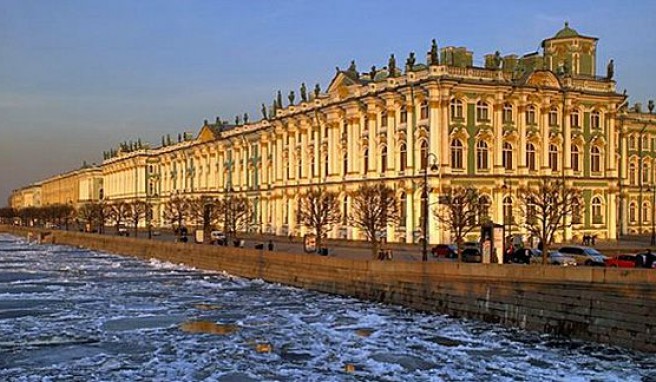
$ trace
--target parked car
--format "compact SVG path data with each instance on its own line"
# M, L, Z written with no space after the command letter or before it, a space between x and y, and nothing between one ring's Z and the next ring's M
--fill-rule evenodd
M636 254L621 254L623 255L618 255L608 258L605 262L608 267L630 268L634 268L636 263Z
M547 259L547 265L570 266L576 266L577 262L574 257L568 256L556 251L549 251ZM542 264L543 261L542 256L542 251L537 250L533 255L531 259L531 264Z
M118 226L117 235L122 236L128 237L129 236L129 232L126 226L121 224L121 225Z
M452 259L457 258L457 246L450 244L438 244L432 248L431 252L434 257L441 258L439 257Z
M474 263L480 263L482 262L482 258L481 253L479 249L469 247L462 250L462 260L463 262Z
M211 231L210 236L210 243L213 244L222 245L225 243L226 237L224 233L220 231Z
M636 254L635 263L635 268L648 268L652 269L656 268L656 254L650 251L652 250L648 250L646 251L640 252Z
M542 252L540 250L531 248L521 248L523 249L518 249L511 254L510 259L510 263L523 264L529 264L532 262L532 258L537 256L541 256Z
M576 259L577 265L600 266L605 266L605 256L595 249L591 247L579 246L565 246L560 248L557 252L563 255L572 257Z

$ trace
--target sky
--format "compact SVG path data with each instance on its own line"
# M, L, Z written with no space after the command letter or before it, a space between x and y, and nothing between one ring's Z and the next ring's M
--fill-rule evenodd
M217 115L229 121L246 112L252 119L259 119L261 102L270 105L278 89L285 96L305 82L309 90L318 82L324 90L334 75L336 65L344 69L355 59L360 71L368 71L371 66L384 67L391 52L401 64L412 50L422 63L434 37L440 46L465 46L474 52L474 64L483 66L483 55L494 52L523 54L540 50L540 43L561 29L565 21L582 35L598 37L597 72L605 75L607 61L613 57L618 92L627 89L631 103L656 99L656 24L651 20L656 12L656 1L476 1L292 0L201 1L197 0L0 0L0 206L5 205L12 190L79 167L84 163L102 163L102 153L124 141L141 139L157 147L163 135L188 131L197 134L205 118L214 121Z

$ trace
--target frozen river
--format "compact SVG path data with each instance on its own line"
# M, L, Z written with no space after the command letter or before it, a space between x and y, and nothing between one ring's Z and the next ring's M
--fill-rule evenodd
M405 309L327 295L191 269L155 261L146 262L126 257L63 246L29 244L14 237L0 235L0 381L406 381L515 381L641 381L656 380L656 356L626 350L497 327L481 323L409 311Z

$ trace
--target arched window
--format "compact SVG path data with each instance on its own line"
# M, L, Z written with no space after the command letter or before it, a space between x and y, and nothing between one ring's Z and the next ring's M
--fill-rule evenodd
M454 120L459 119L463 119L463 103L461 100L457 99L453 99L450 104L450 111L451 119Z
M503 145L503 154L502 159L503 165L506 170L512 170L513 168L513 149L512 145L508 142L504 142Z
M298 179L301 179L302 177L302 169L303 167L302 158L299 154L297 159L298 171Z
M579 147L576 145L572 145L571 148L571 162L572 170L575 172L580 172L580 154Z
M504 124L505 123L512 123L513 121L513 108L511 104L507 103L503 105L503 112L502 116Z
M428 143L426 140L422 140L420 146L420 159L421 169L427 169L428 157L427 159L428 153Z
M533 105L529 105L526 109L526 113L525 117L527 126L528 125L535 125L536 123L536 113L535 108Z
M582 211L581 207L580 202L577 198L573 198L572 201L572 224L581 224L582 222Z
M477 170L484 170L488 169L488 147L487 142L481 140L477 142L476 151L477 149Z
M628 141L629 149L631 149L635 150L636 148L636 138L634 135L630 135Z
M485 223L485 222L489 221L490 211L491 202L490 200L487 196L483 195L484 196L480 196L478 201L479 207L478 205L479 209L478 220L479 224Z
M576 128L580 127L580 115L578 109L575 109L571 111L570 118L570 122L571 126Z
M591 168L590 169L592 173L599 173L601 170L601 152L598 146L592 146L590 154L590 164Z
M554 172L558 171L559 167L558 158L559 154L558 156L559 151L557 146L553 144L549 144L549 165L550 169Z
M642 167L642 183L644 184L648 184L649 182L650 168L648 162L644 161Z
M381 113L381 127L387 127L388 125L388 115L386 110L383 110Z
M309 173L310 173L312 178L316 177L316 164L315 157L314 153L310 153L310 157L309 155L310 161L310 169Z
M401 227L406 227L407 211L407 197L405 193L401 193L399 197L399 222Z
M324 176L327 177L328 177L329 173L329 156L327 151L324 156Z
M636 164L634 163L630 163L629 166L629 174L628 172L629 177L629 181L630 185L636 185L637 183L636 168Z
M348 154L345 152L343 155L343 174L345 177L348 173Z
M512 197L508 196L505 196L503 200L503 220L505 224L512 224L513 222L513 202Z
M590 116L590 124L592 129L599 129L601 126L601 119L600 112L598 111L593 111Z
M399 149L400 167L399 165L400 171L405 171L407 166L407 147L405 143L401 143Z
M489 109L488 104L483 101L478 101L476 107L476 111L477 121L480 122L488 122L489 120Z
M428 101L424 100L420 105L420 119L423 120L428 119L429 117L429 106Z
M603 206L602 199L597 196L592 199L592 218L593 224L601 224L603 221Z
M384 145L381 149L380 157L381 159L381 165L380 169L381 173L385 173L387 170L387 147L385 146Z
M345 195L343 199L342 206L342 225L347 225L348 223L348 196Z
M364 174L367 174L369 170L369 160L368 149L365 149L363 153L363 158Z
M533 143L527 143L526 146L526 164L530 172L531 171L535 171L537 167L536 164L536 152L535 147Z
M556 107L552 107L549 111L548 116L548 120L549 126L558 126L558 110Z
M407 112L407 108L406 106L402 106L400 110L400 123L402 124L407 123L408 114Z
M464 155L463 151L464 151L462 142L458 139L453 139L451 142L451 164L454 169L464 169L463 157Z
M636 215L636 204L635 202L631 202L629 206L629 219L631 223L635 223L637 222Z
M649 222L651 213L650 214L651 209L649 204L650 203L645 201L644 203L643 201L642 212L642 221L645 222Z

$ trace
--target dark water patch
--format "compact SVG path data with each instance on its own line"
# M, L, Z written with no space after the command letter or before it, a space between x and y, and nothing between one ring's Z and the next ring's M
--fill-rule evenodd
M162 329L172 327L187 318L185 316L168 315L166 316L152 316L134 317L122 318L106 321L102 326L103 329L109 331L124 331L148 329Z
M0 275L0 283L8 283L22 281L24 281L47 278L50 275L46 273L28 272L2 272Z
M0 310L0 320L11 319L32 316L41 316L48 315L53 313L52 311L42 310L20 309L13 309L11 310Z
M284 361L296 363L304 363L314 358L312 354L304 352L290 351L281 351L280 356Z
M373 354L371 358L378 362L396 364L400 366L409 371L424 370L428 370L433 369L437 367L437 365L431 362L425 360L416 356L404 354L382 353L376 353L378 354Z
M25 299L15 300L0 300L0 310L12 309L16 309L36 307L42 307L46 306L59 305L63 303L63 300L45 299Z
M46 293L51 292L47 285L42 286L38 285L15 285L17 286L7 287L4 286L0 287L0 295L5 294L29 294Z
M5 342L0 341L0 348L27 348L48 347L52 347L66 345L79 345L96 343L100 341L94 338L86 337L77 337L55 336L50 337L27 339L22 340Z
M456 347L464 344L464 342L460 340L455 339L443 336L433 336L426 339L429 341L435 343L442 346L449 347Z
M35 349L22 349L15 353L11 353L4 357L4 361L6 365L11 367L36 368L40 368L65 363L70 363L79 360L96 356L105 352L97 346L89 345L62 345L55 348L47 347L38 347Z

